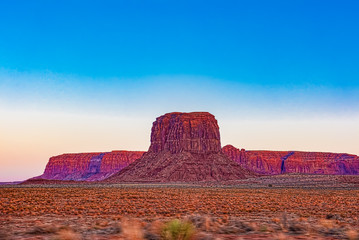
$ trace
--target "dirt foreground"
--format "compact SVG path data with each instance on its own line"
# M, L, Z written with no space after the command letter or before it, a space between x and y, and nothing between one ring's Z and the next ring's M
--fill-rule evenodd
M359 189L307 189L285 188L241 188L230 186L207 186L184 185L128 184L126 185L89 185L5 186L0 188L0 239L182 239L180 238L167 238L163 233L169 222L178 219L183 223L189 224L192 230L188 239L359 239Z

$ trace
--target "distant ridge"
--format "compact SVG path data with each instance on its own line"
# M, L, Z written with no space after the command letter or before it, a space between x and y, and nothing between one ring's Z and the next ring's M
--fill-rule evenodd
M51 157L46 166L44 173L34 179L62 180L89 181L94 181L103 180L127 166L134 161L142 156L144 152L138 151L124 151L120 151L89 153L72 153Z
M140 151L121 151L86 153L72 153L51 157L42 176L32 178L33 180L40 179L70 181L92 181L117 182L187 182L210 181L227 181L252 177L259 175L274 175L292 173L327 175L359 175L359 156L343 153L308 152L298 151L268 151L239 149L231 145L227 145L221 148L220 135L218 124L214 116L207 112L196 112L188 113L175 112L165 114L157 118L152 127L151 136L151 143L148 152Z
M10 182L0 182L0 185L16 185L21 183L24 181L14 181Z
M277 175L275 174L294 173L316 174L335 175L359 175L359 157L355 155L342 153L316 152L290 151L259 151L255 150L247 151L245 149L241 149L236 148L231 145L227 145L222 148L222 152L245 168L260 174Z

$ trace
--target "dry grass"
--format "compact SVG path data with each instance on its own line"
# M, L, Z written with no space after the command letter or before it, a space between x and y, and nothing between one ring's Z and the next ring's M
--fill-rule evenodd
M141 218L146 217L175 217L193 214L224 216L237 216L263 214L274 217L283 212L294 213L302 217L311 217L326 218L328 214L336 218L347 218L359 224L359 205L357 201L359 197L359 190L329 190L311 189L307 190L299 189L248 189L226 188L194 188L172 187L126 187L112 188L106 187L102 188L92 187L66 187L62 188L0 188L0 211L3 215L12 216L41 216L45 214L49 214L79 216L83 215L90 216L102 215L111 216L117 215Z
M191 224L196 233L192 235L192 239L237 239L251 237L257 238L286 239L306 238L329 239L358 239L359 219L358 190L284 189L247 189L212 187L207 188L199 187L175 186L150 186L134 185L132 186L99 187L11 188L0 188L0 238L21 239L31 238L52 239L130 239L140 240L145 239L159 240L163 234L164 230L173 219L177 219L181 222Z
M195 233L195 229L191 222L183 221L178 219L174 219L166 223L163 227L161 233L161 239L166 240L189 240L193 239Z

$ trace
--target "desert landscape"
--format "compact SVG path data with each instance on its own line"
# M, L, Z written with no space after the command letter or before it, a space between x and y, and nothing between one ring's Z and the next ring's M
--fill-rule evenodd
M219 128L217 121L212 114L204 112L181 113L175 112L158 117L153 124L151 136L151 144L147 152L116 151L105 153L64 154L50 158L43 175L29 179L16 185L1 185L0 190L1 201L0 205L1 217L0 237L4 239L187 239L359 239L359 184L358 167L359 159L356 155L327 153L259 151L249 151L241 150L229 145L221 148Z
M341 240L359 240L359 1L353 0L270 0L194 0L188 1L138 0L132 1L104 0L0 0L0 240L265 240L302 240L306 239Z
M31 185L12 187L4 187L0 189L1 197L0 209L2 214L1 219L0 235L2 239L357 239L359 224L358 185L335 185L339 188L312 186L308 188L296 187L275 187L261 186L251 187L251 184L201 186L192 184L148 184L64 185L59 183L48 185ZM166 228L178 220L187 227L176 227L173 234L178 230L180 235L171 237L165 236Z

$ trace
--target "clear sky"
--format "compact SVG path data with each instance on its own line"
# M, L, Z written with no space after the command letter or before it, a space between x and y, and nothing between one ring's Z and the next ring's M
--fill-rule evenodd
M0 181L22 180L42 173L49 157L67 152L108 151L113 150L148 150L151 124L158 115L174 111L208 111L215 115L219 122L223 146L229 143L240 148L257 149L345 152L359 155L359 2L322 0L266 1L253 0L223 1L31 1L5 0L0 2Z

